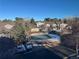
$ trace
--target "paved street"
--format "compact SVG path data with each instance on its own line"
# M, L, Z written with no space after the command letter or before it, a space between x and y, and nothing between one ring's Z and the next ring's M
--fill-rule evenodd
M1 55L0 59L54 59L52 58L57 59L62 59L60 57L55 54L44 47L42 46L34 46L33 50L31 50L33 51L29 53L19 54L13 55L13 50L12 49L3 53L0 53L0 57ZM2 45L4 46L8 45L6 44L8 43L4 44ZM7 39L6 37L5 39ZM3 39L4 39L4 38L3 37ZM1 42L2 42L2 41L1 40Z
M52 52L48 50L43 47L35 47L33 51L34 52L29 53L21 54L16 55L15 58L16 59L54 59L52 58L57 59L62 59L56 55Z
M0 44L3 47L0 47L1 49L0 49L0 59L53 59L54 58L54 59L62 59L62 58L60 58L58 55L61 55L62 56L61 54L63 53L68 55L68 54L71 55L72 53L69 51L69 52L67 52L69 50L68 48L62 47L60 45L59 47L54 47L54 48L52 47L52 48L50 47L50 48L47 48L46 47L39 44L35 44L34 42L33 45L34 46L32 50L32 52L28 53L26 51L25 53L21 53L21 54L14 54L15 52L14 52L14 49L9 46L8 46L8 43L4 44L5 41L7 42L6 40L8 40L8 38L0 38L2 40L0 41L1 43ZM75 57L69 59L75 59ZM7 50L8 49L8 47L10 47L9 50ZM56 52L56 50L59 50ZM62 52L59 54L59 52ZM5 39L5 41L3 39ZM5 48L7 46L7 48ZM4 51L2 52L2 51ZM12 45L12 44L11 44ZM11 48L11 49L10 48ZM71 50L72 51L72 50ZM56 52L56 53L55 52Z

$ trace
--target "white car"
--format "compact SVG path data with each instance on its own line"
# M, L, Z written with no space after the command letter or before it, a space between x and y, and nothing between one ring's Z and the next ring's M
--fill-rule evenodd
M60 42L60 36L58 35L53 34L49 34L50 38L51 36L52 38L51 42L53 39L53 41L57 41Z
M26 45L27 51L28 52L32 51L33 46L32 43L28 42Z
M24 45L22 44L18 45L17 45L16 49L16 53L21 53L26 51L26 49Z
M53 43L51 42L56 42L60 43L60 37L56 35L43 34L39 34L37 35L33 35L31 36L32 40L38 43L38 44L41 43L39 44L44 43L46 43L47 45L48 42Z
M30 43L28 43L24 45L23 44L17 45L16 49L16 53L23 53L27 52L25 53L32 51L33 45Z

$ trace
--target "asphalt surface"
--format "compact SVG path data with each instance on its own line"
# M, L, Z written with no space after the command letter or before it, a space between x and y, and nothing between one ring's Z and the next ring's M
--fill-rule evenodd
M28 53L20 54L15 55L14 59L61 59L61 58L52 52L43 47L34 47L33 51Z
M11 54L13 53L11 49L11 51L6 51L6 54L5 52L1 54L0 52L0 59L62 59L60 57L55 54L44 47L42 46L35 46L32 50L32 52L27 53L27 52L19 54ZM4 46L8 44L3 44ZM7 48L5 47L4 47L2 48ZM7 38L6 37L6 39L7 39ZM9 47L9 46L8 45L8 47ZM2 49L1 48L1 50L2 50Z

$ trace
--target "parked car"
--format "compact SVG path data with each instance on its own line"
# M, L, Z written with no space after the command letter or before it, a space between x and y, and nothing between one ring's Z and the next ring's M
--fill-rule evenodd
M21 53L26 53L32 51L33 46L32 43L28 42L25 44L23 44L17 45L16 50L16 54Z
M26 50L25 46L22 44L18 45L16 47L16 54L20 53L24 53Z
M48 34L59 35L60 36L59 32L55 31L49 31Z
M50 36L49 34L39 34L37 35L31 35L32 41L36 42L38 44L43 44L54 43L55 42L60 43L60 37L55 35Z
M52 36L52 39L56 40L54 41L59 41L60 43L61 39L60 34L58 32L54 31L50 31L49 33L48 31L48 34L51 38Z
M26 44L27 52L28 52L32 51L33 45L31 42L29 42Z
M60 36L52 34L49 34L50 37L52 37L53 41L56 41L60 43L60 38L61 40ZM50 41L52 41L51 39Z

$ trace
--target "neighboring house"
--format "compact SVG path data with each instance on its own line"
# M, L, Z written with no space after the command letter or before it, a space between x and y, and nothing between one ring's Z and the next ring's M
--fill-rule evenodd
M41 30L38 28L33 28L32 27L31 32L39 32Z
M60 29L62 30L69 24L62 23L60 25Z
M61 25L60 23L60 29L62 34L72 34L72 27L70 25L62 23Z
M56 27L58 25L56 24L52 24L53 27Z
M46 28L47 26L49 29L50 25L51 24L46 24Z
M39 27L45 24L42 22L38 22L36 23L37 27Z
M38 28L42 31L44 32L48 31L48 29L50 26L50 24L43 22L38 22L36 23L37 27Z
M57 24L52 24L53 30L57 30Z
M72 26L68 25L70 24L62 23L48 23L50 24L45 24L47 25L46 28L48 28L48 29L56 31L61 33L62 32L64 34L72 34Z
M60 30L60 28L59 24L53 23L47 23L45 24L46 28L49 28L47 29L51 31L52 30L56 30L54 31Z
M51 22L47 23L46 22L46 26L49 30L50 27L50 30L56 30L54 31L60 30L60 24Z

